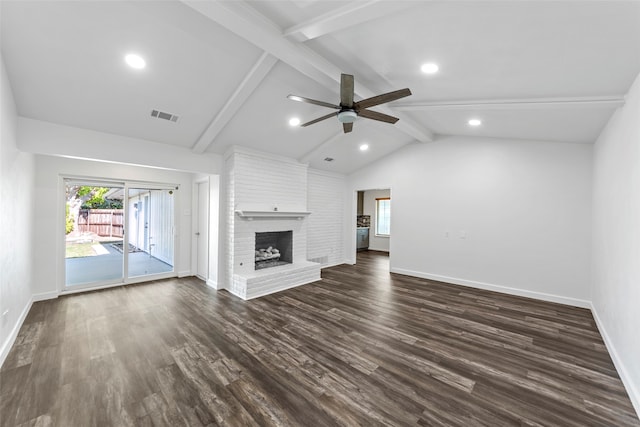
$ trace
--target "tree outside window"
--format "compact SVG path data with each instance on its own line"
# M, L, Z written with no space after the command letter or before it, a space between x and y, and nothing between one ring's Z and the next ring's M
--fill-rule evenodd
M375 234L378 236L390 236L390 198L377 198L376 203Z

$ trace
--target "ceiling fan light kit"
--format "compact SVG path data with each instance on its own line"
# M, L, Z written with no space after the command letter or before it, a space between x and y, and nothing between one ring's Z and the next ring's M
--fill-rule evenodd
M342 74L340 85L340 104L338 105L294 95L288 95L288 99L299 102L303 102L339 110L337 113L331 113L321 117L299 125L305 127L332 117L337 116L339 122L342 123L344 133L351 132L357 117L361 117L393 124L400 119L380 112L366 109L374 106L390 102L411 95L411 91L407 88L379 95L355 102L353 101L354 95L354 75Z
M351 123L355 122L357 117L357 113L353 110L343 110L338 113L338 120L342 123Z

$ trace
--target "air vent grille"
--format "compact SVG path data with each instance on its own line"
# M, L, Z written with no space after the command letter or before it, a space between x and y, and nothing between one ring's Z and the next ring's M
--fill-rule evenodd
M151 116L155 118L166 120L173 122L177 122L179 118L177 115L157 110L153 109L151 113Z

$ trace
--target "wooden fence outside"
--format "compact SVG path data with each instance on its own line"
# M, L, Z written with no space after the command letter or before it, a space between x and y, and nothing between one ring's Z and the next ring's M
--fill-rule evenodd
M124 209L80 209L78 219L78 231L83 232L92 232L100 236L107 237L123 237L124 221Z

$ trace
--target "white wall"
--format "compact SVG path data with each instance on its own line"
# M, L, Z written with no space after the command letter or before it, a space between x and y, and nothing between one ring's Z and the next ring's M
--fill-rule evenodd
M180 276L191 275L191 234L192 174L165 170L84 160L36 155L35 197L39 206L47 206L47 209L37 209L34 221L34 230L37 237L37 244L34 249L34 265L36 265L34 281L34 293L37 299L55 297L63 287L62 276L64 268L64 230L63 226L64 210L64 191L62 183L63 176L90 177L109 179L154 182L169 184L178 184L181 188L175 193L176 219L176 257L175 270Z
M369 249L380 251L389 252L390 242L390 237L379 237L375 235L376 207L376 198L389 198L391 195L390 189L385 190L367 190L364 192L363 213L365 215L370 215L371 219L369 234ZM394 208L393 201L391 210L393 215ZM393 235L393 230L390 231Z
M386 158L350 176L349 190L372 188L391 188L393 199L391 226L393 237L390 241L391 271L439 280L583 306L589 306L589 282L591 203L591 145L465 137L442 137L434 143L409 145ZM346 244L354 258L355 223ZM349 216L353 219L356 211L354 194Z
M593 205L593 276L592 295L593 311L619 373L623 380L637 412L640 413L640 196L640 75L628 93L625 105L616 112L595 144L594 154Z
M34 160L32 155L18 151L16 139L17 116L15 104L10 84L8 80L3 59L0 57L1 66L0 77L0 230L0 292L0 367L4 361L31 304L32 288L32 255L33 235L32 222L34 205L33 200ZM47 208L40 204L38 208Z
M311 214L308 218L307 245L307 259L322 263L323 267L344 263L344 230L343 223L345 219L344 196L346 180L346 176L312 169L308 169L307 182L307 206Z

